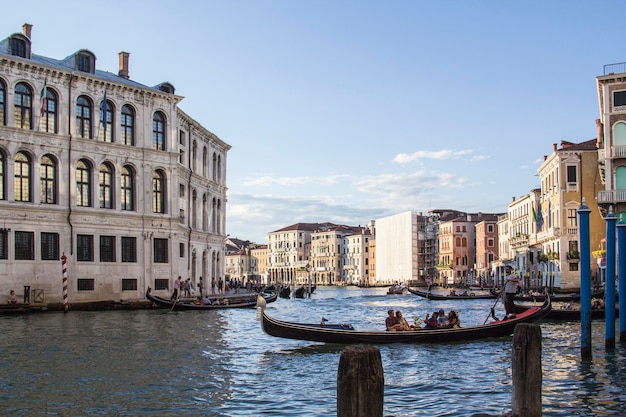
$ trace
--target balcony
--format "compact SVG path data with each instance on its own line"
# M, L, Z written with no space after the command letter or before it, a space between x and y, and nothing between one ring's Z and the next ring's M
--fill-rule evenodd
M622 202L626 202L626 190L606 190L604 191L599 191L598 196L598 204L613 204Z
M626 158L626 146L612 146L610 149L610 157L613 158Z

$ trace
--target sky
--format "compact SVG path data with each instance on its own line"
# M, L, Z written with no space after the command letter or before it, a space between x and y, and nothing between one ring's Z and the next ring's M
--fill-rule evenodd
M626 62L626 49L620 46L626 2L619 0L430 1L310 0L214 0L194 1L134 0L101 2L30 0L27 7L16 1L2 6L2 38L21 31L23 23L32 23L32 53L58 59L87 48L97 56L97 69L118 73L118 52L130 52L130 79L152 87L168 80L184 98L179 107L230 146L227 158L227 235L257 243L267 243L268 233L299 222L327 222L356 226L406 211L424 212L444 208L468 212L505 213L510 202L540 187L537 169L556 143L585 141L596 137L596 120L599 116L596 77L603 75L604 65Z

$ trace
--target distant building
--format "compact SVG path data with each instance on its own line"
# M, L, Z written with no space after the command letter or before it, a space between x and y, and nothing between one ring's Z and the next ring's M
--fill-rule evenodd
M359 233L351 235L345 236L343 245L344 249L343 254L343 282L349 285L367 286L369 282L369 264L370 260L369 255L370 245L369 241L373 236L373 222L371 222L370 227L361 229Z
M167 82L151 87L130 79L129 53L119 53L119 73L111 73L97 69L95 54L84 48L60 60L33 54L32 25L24 24L22 33L15 33L0 42L0 219L0 294L25 287L31 302L62 302L62 259L66 260L69 303L109 300L143 299L147 287L168 295L175 277L191 278L195 286L201 275L205 283L224 274L224 228L226 217L226 160L230 146L177 107L184 97L175 94L175 87Z

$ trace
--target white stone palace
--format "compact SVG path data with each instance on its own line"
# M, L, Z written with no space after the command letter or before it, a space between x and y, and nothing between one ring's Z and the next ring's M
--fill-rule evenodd
M148 286L160 295L170 295L175 277L190 278L196 287L201 276L204 283L224 276L224 252L226 209L226 161L230 146L177 107L183 97L175 94L174 86L167 82L151 87L132 80L129 75L129 53L120 52L118 74L97 69L95 54L84 48L60 60L32 54L32 25L24 24L23 30L0 41L0 293L5 298L11 289L32 303L59 303L63 301L63 278L62 259L66 259L69 304L105 300L122 301L143 299Z

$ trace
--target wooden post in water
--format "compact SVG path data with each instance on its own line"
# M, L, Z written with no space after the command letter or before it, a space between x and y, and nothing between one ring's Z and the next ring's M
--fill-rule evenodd
M383 417L384 384L384 373L379 349L375 346L363 345L351 345L342 350L338 367L337 386L337 417Z
M514 331L512 351L512 415L518 417L542 417L542 374L541 353L542 349L541 340L541 329L538 324L517 324Z

